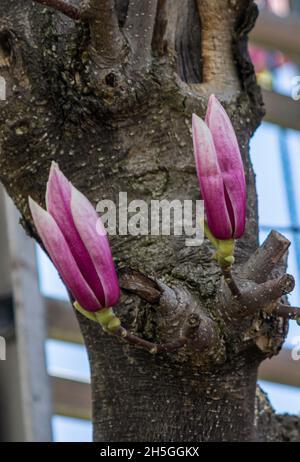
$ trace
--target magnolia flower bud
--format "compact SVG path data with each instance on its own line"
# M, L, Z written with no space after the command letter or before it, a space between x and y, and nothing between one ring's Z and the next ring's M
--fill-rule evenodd
M35 225L41 239L49 255L66 285L79 305L85 310L95 312L107 307L111 307L118 302L120 294L119 286L110 247L107 236L101 223L103 232L99 233L99 218L94 208L87 198L74 187L61 172L56 164L52 163L47 185L46 198L47 211L40 207L36 202L29 198L29 204Z
M245 227L246 201L246 188L244 170L236 135L227 113L213 94L209 101L205 122L193 113L193 138L195 159L199 183L205 207L208 225L211 232L217 239L224 240L238 238L243 235Z

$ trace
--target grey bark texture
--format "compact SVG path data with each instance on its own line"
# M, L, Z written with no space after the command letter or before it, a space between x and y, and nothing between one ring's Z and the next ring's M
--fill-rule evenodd
M278 297L290 290L293 283L284 274L288 241L274 232L264 247L258 250L258 221L254 176L249 158L249 140L263 115L263 104L247 49L247 35L255 23L257 8L252 0L114 0L72 1L72 16L81 18L77 22L52 8L27 0L0 0L0 73L7 80L7 100L0 103L0 178L23 216L23 225L29 234L38 239L29 214L27 199L29 195L44 205L45 187L51 160L55 160L66 175L95 205L101 199L118 200L118 191L126 191L129 199L199 199L191 139L191 115L194 111L203 118L210 93L215 93L229 112L238 136L247 178L248 198L246 235L237 243L235 276L244 294L242 302L233 298L213 257L209 242L200 247L186 247L183 237L116 236L110 239L123 290L120 304L115 309L128 329L147 340L166 343L177 339L182 325L190 315L197 315L201 322L193 339L178 352L151 355L104 333L96 324L78 315L90 360L92 380L94 441L274 441L300 440L299 419L275 415L262 392L256 389L257 368L262 360L278 353L287 333L287 322L272 313L274 301L267 303L263 293L267 278L276 278Z

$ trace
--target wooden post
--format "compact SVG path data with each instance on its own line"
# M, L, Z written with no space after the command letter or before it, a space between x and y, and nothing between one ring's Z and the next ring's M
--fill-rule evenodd
M1 218L6 217L7 229L9 238L6 244L9 254L10 266L2 267L1 273L11 274L11 289L14 307L15 329L16 340L8 343L7 360L1 362L1 389L5 391L5 402L0 403L3 434L2 438L6 441L51 441L52 437L51 425L52 409L51 388L46 368L45 353L46 325L45 308L43 298L39 290L34 241L28 238L19 223L19 214L10 199L5 195L5 214L2 213ZM8 420L11 424L5 429Z

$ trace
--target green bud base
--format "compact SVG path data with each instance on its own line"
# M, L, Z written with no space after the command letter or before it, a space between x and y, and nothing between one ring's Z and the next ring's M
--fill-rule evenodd
M76 301L74 304L75 309L87 318L91 320L100 324L104 331L112 334L120 327L121 323L119 318L114 313L112 308L104 308L96 312L92 312L88 311L81 307L81 305Z
M221 240L215 237L210 230L206 222L205 221L204 227L204 231L206 236L210 241L216 250L214 257L218 263L222 267L226 267L231 266L234 262L234 249L235 243L234 239Z

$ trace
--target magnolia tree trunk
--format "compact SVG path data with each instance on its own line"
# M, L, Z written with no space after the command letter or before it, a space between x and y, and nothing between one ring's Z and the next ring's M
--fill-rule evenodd
M115 236L110 239L123 290L120 304L115 309L128 329L145 339L160 343L176 341L186 322L193 331L189 343L181 350L153 355L102 332L98 325L78 315L90 361L92 380L94 438L98 441L230 441L299 439L299 420L295 417L275 416L263 392L256 387L257 369L262 360L278 353L287 332L287 321L274 313L274 300L292 289L293 279L285 275L285 257L289 242L275 231L258 250L257 206L253 172L249 158L249 140L263 115L263 105L247 50L247 36L258 14L253 0L98 0L65 2L57 0L0 0L0 75L6 79L6 101L0 101L0 178L23 216L23 225L29 234L38 239L28 209L28 194L43 205L47 178L51 161L55 159L66 176L96 205L100 199L110 199L117 203L119 191L127 192L129 200L200 199L193 157L191 135L191 116L193 112L204 118L209 95L214 92L227 109L237 133L246 171L248 194L247 230L236 249L236 279L246 294L242 304L232 296L214 260L211 246L207 241L201 247L186 247L184 236ZM263 310L269 297L269 312Z

